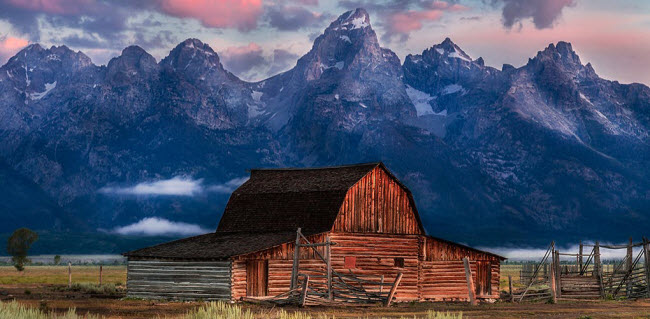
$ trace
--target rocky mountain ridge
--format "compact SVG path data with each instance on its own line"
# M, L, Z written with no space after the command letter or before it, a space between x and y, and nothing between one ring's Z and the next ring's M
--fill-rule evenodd
M590 64L584 65L569 43L551 44L521 67L504 66L501 70L486 66L482 58L473 59L449 38L419 54L407 55L403 64L391 50L380 47L366 11L360 8L340 15L314 42L312 49L297 61L295 68L254 84L242 81L224 68L216 51L195 38L180 43L160 62L138 46L130 46L105 66L95 66L86 55L63 46L46 49L35 43L24 49L0 68L0 176L0 189L6 189L0 216L9 216L18 210L41 220L32 227L69 232L107 231L151 216L215 227L229 193L206 190L245 176L247 168L260 167L331 165L383 160L413 191L427 230L434 235L475 244L504 244L527 240L536 245L556 238L578 239L604 235L598 231L606 224L611 230L607 241L643 234L643 226L650 217L650 175L646 168L650 161L650 88L640 84L627 85L601 79ZM111 194L101 190L178 177L195 180L205 189L192 196L146 196ZM1 230L6 232L23 225L26 221L11 217Z

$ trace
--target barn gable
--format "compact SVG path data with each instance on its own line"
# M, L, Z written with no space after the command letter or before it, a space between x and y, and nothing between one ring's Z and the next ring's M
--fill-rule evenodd
M383 164L379 163L349 189L341 206L333 227L331 231L342 232L384 233L401 234L419 234L424 235L425 231L421 222L410 190L401 183Z

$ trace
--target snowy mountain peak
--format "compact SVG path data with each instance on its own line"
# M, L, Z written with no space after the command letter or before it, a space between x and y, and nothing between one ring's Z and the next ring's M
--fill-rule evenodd
M433 46L432 49L440 55L449 58L454 58L466 61L467 63L472 61L471 57L467 54L449 38L447 37L444 41L439 44Z
M348 11L343 14L336 20L330 25L330 28L340 29L341 28L348 30L359 29L370 27L370 21L369 16L366 10L362 8L356 8L358 9Z
M121 55L110 60L107 66L107 72L106 77L109 82L115 85L126 85L134 82L138 78L149 78L155 74L158 70L158 65L154 57L138 46L133 45L124 49Z
M173 49L168 56L163 59L160 64L164 66L168 66L174 69L179 70L195 69L194 71L201 73L212 68L217 67L223 70L218 56L208 44L204 43L197 39L191 38L182 42Z
M543 51L539 51L534 59L542 61L551 61L563 64L567 66L583 66L580 59L576 52L572 49L572 45L568 42L560 41L555 45L552 43L547 46Z

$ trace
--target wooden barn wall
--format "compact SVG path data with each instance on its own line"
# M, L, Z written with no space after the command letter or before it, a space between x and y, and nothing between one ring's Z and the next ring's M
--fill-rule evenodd
M463 261L424 261L421 265L420 279L421 277L420 287L421 299L435 301L468 301L468 295L467 284L464 265ZM487 295L478 295L477 298L499 298L499 263L491 262L491 294ZM472 272L472 278L476 284L477 279L477 265L476 261L470 261L470 268Z
M232 299L238 300L246 296L246 261L251 260L268 260L268 295L273 296L280 294L289 290L294 253L295 242L291 242L258 252L235 257L232 266ZM324 265L311 248L307 249L302 248L300 252L301 268L306 267L324 267ZM309 242L324 242L326 239L326 234L307 236ZM324 255L325 251L322 246L317 250Z
M411 204L407 193L383 168L377 167L366 175L349 190L340 209L332 231L337 232L364 232L406 234L421 234L420 226L415 216L414 209Z
M345 256L356 257L356 268L351 271L364 279L379 280L383 274L385 282L393 282L399 272L403 272L403 277L397 290L396 299L402 301L418 300L418 278L419 274L418 247L418 235L400 235L344 233L332 233L330 236L332 241L336 243L332 248L332 267L337 271L346 273L350 271L345 266ZM404 258L404 268L395 267L395 258Z
M127 297L150 299L205 300L227 300L231 298L231 265L230 261L212 261L208 262L188 261L144 260L137 260L129 259L127 266Z
M420 253L424 256L424 261L458 261L467 256L471 260L488 260L497 262L500 260L495 256L481 252L449 242L426 236L423 236L424 243L423 247L424 251Z
M392 282L399 271L404 275L396 295L397 301L425 300L467 300L467 286L462 258L466 256L470 258L473 275L476 280L476 260L491 261L492 295L482 298L498 298L499 276L499 259L493 256L433 238L419 235L397 235L389 234L345 233L340 232L308 236L311 242L324 242L329 235L331 242L337 243L332 248L332 262L334 270L346 273L351 271L345 267L345 256L356 257L356 268L352 272L370 280L379 280L383 274L385 282ZM294 246L293 242L262 251L236 257L232 264L232 297L235 301L246 296L246 260L268 260L268 295L273 296L288 291L290 285ZM309 273L306 269L318 269L325 270L325 265L316 255L311 248L302 248L300 254L300 273ZM395 258L404 258L404 268L395 268ZM320 246L319 251L324 256L324 248ZM314 285L319 279L312 279Z

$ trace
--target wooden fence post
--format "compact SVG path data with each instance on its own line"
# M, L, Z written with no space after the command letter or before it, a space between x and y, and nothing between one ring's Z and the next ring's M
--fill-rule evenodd
M102 277L103 267L101 264L99 267L99 286L103 285L102 284Z
M71 267L71 263L69 260L68 265L69 278L68 287L71 288L72 284L72 274Z
M558 302L557 301L557 289L556 282L557 284L556 275L556 255L557 254L553 253L550 270L550 276L549 280L551 289L551 295L554 303Z
M380 284L381 282L379 289L380 295L383 291L384 277L384 275L381 275L380 280Z
M554 269L555 273L555 280L556 298L560 298L562 294L561 291L561 268L559 251L556 250L554 254L555 258L555 265Z
M403 272L399 272L389 293L388 297L386 301L386 307L390 306L391 303L394 296L403 276Z
M332 281L332 274L331 253L331 243L329 235L326 240L327 245L326 246L326 251L327 275L327 282L328 296L328 300L331 301L333 300Z
M633 239L631 236L629 239L629 243L627 248L626 259L626 271L629 272L632 270L633 260Z
M580 275L582 275L583 261L583 245L582 241L580 241L579 248L578 260L579 270Z
M300 305L303 306L305 305L306 299L308 293L309 275L305 275L305 278L302 285L302 290L301 294Z
M601 297L605 298L604 293L604 289L602 277L603 272L603 268L601 260L600 250L600 246L598 241L596 241L594 248L594 263L595 267L594 271L599 283L600 293Z
M475 291L473 279L469 261L468 257L464 257L463 260L465 271L468 289L468 295L469 301L471 305L475 305L477 304L475 296Z
M643 240L643 259L644 263L643 267L645 270L646 296L650 297L650 259L648 256L648 247L648 239L644 235Z
M512 280L512 276L510 275L508 275L509 291L510 298L510 302L514 302L513 287Z
M292 271L291 283L290 285L292 290L296 288L297 284L299 264L299 257L300 238L301 228L297 229L294 251L294 257Z

